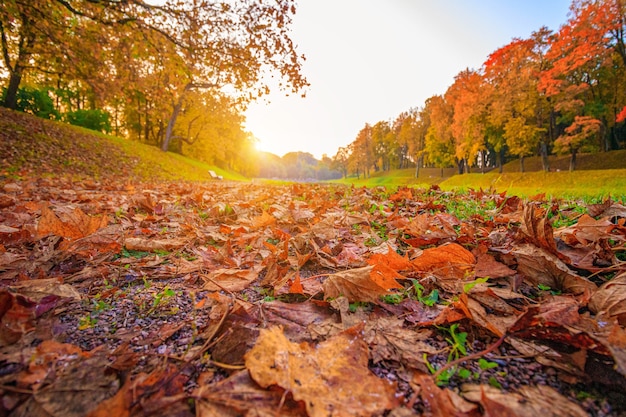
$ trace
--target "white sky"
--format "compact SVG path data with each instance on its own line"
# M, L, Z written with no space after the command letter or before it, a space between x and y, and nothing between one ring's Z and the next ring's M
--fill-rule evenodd
M426 99L436 94L443 94L459 72L466 68L480 68L491 52L509 43L513 37L525 38L544 25L555 31L567 20L571 0L300 0L292 29L292 37L299 53L306 55L303 71L311 85L307 91L306 98L285 95L277 90L264 99L252 104L246 113L246 128L260 140L259 149L281 155L293 151L309 152L318 158L325 154L332 158L339 147L349 144L365 124L392 119L409 108L422 106Z

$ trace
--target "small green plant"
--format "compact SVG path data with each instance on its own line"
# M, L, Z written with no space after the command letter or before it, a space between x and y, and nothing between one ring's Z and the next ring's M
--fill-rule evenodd
M467 332L457 332L459 325L458 323L453 324L447 329L440 327L439 328L444 330L451 336L446 338L446 340L450 345L450 351L448 357L448 362L458 359L460 355L467 356L467 350L466 346L467 340Z
M94 327L97 323L97 318L94 317L89 313L79 318L79 322L78 329L81 330L86 330L86 329Z
M349 310L351 313L355 313L359 308L366 309L368 309L370 306L371 305L367 302L354 302L349 304Z
M502 386L498 381L495 376L490 376L488 380L489 385L499 389L502 389Z
M167 303L170 299L176 295L175 291L168 287L167 285L163 290L156 294L154 300L153 299L152 310L153 310L157 308L161 305Z
M538 288L540 292L550 292L551 295L560 295L562 292L559 290L554 290L550 288L552 287L542 284L538 284L537 288Z
M437 375L438 370L428 361L426 352L423 356L424 361L428 369L431 374L437 374L436 383L439 386L449 385L450 379L456 374L456 368L449 368L438 374Z
M412 280L413 287L417 300L427 306L431 307L437 303L439 299L439 293L437 289L433 289L428 296L424 296L423 293L425 289L417 280Z
M363 244L367 247L373 247L378 245L378 244L377 240L373 237L370 237L365 240Z
M488 361L483 358L480 358L478 361L478 365L482 372L483 371L495 368L499 365L495 362Z
M394 294L389 294L382 296L382 301L386 303L387 304L391 304L395 305L399 304L405 299L405 295L402 293L392 293Z
M459 323L455 323L448 328L436 326L441 330L443 330L451 337L446 337L446 340L450 346L450 351L447 358L447 363L457 360L461 355L466 356L467 354L467 349L466 345L467 341L467 332L458 332ZM458 372L460 377L465 379L471 377L471 372L463 368L452 367L439 373L437 369L428 362L426 353L423 355L427 367L432 374L437 374L437 380L436 382L438 386L447 385L452 377Z

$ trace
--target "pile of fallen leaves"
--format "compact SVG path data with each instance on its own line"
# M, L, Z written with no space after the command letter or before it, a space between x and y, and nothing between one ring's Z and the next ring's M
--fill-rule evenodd
M626 224L626 206L610 200L591 205L477 192L458 194L405 188L394 191L324 185L269 186L256 184L152 184L36 179L3 183L0 195L0 414L15 416L306 416L453 416L586 416L618 416L626 412Z

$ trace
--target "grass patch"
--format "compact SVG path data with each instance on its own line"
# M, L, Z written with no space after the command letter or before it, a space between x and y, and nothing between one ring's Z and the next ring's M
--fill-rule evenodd
M509 194L527 197L545 193L547 197L572 198L578 198L585 197L590 198L611 196L615 199L623 201L626 196L626 169L612 169L610 170L597 170L554 172L496 173L456 175L440 183L440 187L445 190L489 189L493 189L499 192L505 191Z

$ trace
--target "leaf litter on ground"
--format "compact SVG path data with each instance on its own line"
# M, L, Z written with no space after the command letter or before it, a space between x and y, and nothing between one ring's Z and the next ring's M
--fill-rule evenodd
M108 179L77 181L61 178L39 178L3 183L0 200L0 391L3 416L144 416L291 415L295 416L532 415L551 409L551 415L619 416L626 413L626 208L611 199L591 205L535 197L528 200L481 190L460 193L402 188L395 191L316 184L275 186L245 183L126 183Z

